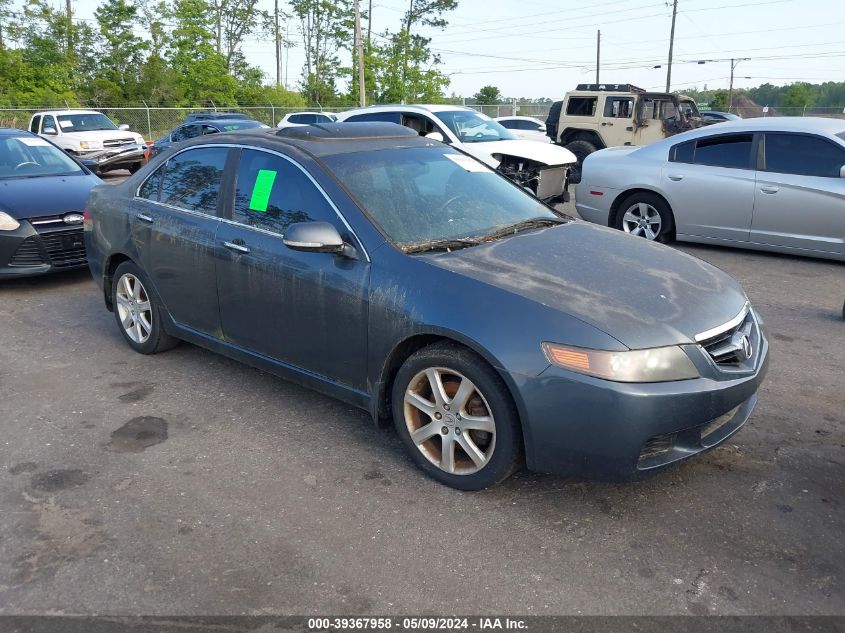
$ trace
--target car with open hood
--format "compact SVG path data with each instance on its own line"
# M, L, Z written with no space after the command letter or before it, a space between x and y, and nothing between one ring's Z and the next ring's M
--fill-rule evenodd
M760 318L736 280L709 264L666 247L562 215L479 160L394 124L343 123L231 133L194 139L122 183L93 189L86 234L91 271L126 343L141 354L161 352L183 339L269 371L367 410L375 421L390 419L413 461L439 482L462 489L480 489L503 480L525 462L530 469L609 479L629 479L691 457L724 442L750 418L767 365L768 344ZM312 425L315 449L329 441Z
M348 122L387 122L400 124L427 138L445 143L476 158L532 192L539 198L550 203L568 201L569 168L577 161L575 155L567 149L549 144L542 144L518 138L515 134L481 112L466 107L450 105L381 105L351 110L338 114L338 120Z

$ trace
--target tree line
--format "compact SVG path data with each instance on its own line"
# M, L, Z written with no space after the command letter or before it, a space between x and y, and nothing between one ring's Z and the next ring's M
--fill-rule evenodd
M801 110L813 108L845 108L845 82L831 82L816 84L800 82L779 86L768 83L749 89L736 90L734 95L743 94L760 106L767 106L783 110L785 114L793 114ZM682 91L699 102L706 102L714 110L726 110L728 106L728 91L723 89L713 90L705 90L700 91L694 90Z
M20 107L57 105L114 106L126 105L173 106L215 105L344 106L359 102L354 41L353 0L281 0L278 14L260 9L256 0L101 0L92 19L79 19L43 0L0 0L0 106ZM441 102L449 79L439 70L440 58L430 47L430 39L419 34L420 27L446 28L448 14L457 7L457 0L410 0L408 9L392 29L365 33L364 49L367 102ZM257 40L275 41L286 22L291 41L280 41L283 48L301 47L305 60L296 88L289 90L267 76L245 50L245 43ZM364 22L369 19L367 0L361 1Z

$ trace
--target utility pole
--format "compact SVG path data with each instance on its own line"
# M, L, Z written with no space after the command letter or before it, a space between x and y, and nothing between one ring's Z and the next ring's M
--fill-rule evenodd
M275 0L274 11L275 48L276 74L276 85L278 88L281 84L281 44L279 18L279 5L278 0Z
M371 40L372 18L372 14L373 0L369 0L368 12L367 43L367 49L369 53L371 49Z
M732 106L733 90L734 75L734 71L739 62L748 60L750 58L738 58L740 59L731 58L731 68L729 89L728 104L728 112L730 112Z
M596 84L600 84L600 52L601 32L599 29L597 32L597 41L596 64Z
M67 55L71 57L73 50L73 38L72 33L73 29L72 16L72 0L66 0L66 5L67 27L68 28L67 35Z
M667 76L666 85L666 92L669 93L671 84L671 72L673 52L674 39L677 10L678 0L673 0L673 9L671 26L670 39L668 58Z
M359 93L360 99L360 106L364 107L366 103L363 48L363 41L361 27L359 0L354 0L355 37L355 45L357 53Z

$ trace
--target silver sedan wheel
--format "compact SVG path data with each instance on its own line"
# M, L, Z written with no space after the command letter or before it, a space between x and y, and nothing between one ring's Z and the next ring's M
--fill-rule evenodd
M622 222L622 227L624 231L632 235L644 237L649 240L653 240L657 238L662 228L662 221L659 213L656 208L649 204L644 202L640 202L632 205L627 209L623 215Z
M124 273L118 281L116 295L116 306L120 323L131 340L139 344L145 343L149 338L152 331L152 311L149 297L140 280L135 276L129 273Z
M416 374L406 390L404 400L404 419L412 441L419 451L433 464L446 473L464 475L476 473L488 464L495 448L496 427L492 413L483 395L472 381L455 370L441 367L427 369Z

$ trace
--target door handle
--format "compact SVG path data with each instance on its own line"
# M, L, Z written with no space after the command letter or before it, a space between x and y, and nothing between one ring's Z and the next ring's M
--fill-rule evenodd
M778 192L779 191L779 187L771 185L766 185L761 187L761 191L764 193L769 194L773 194Z
M150 224L154 223L154 219L153 217L143 213L140 213L136 215L137 219L143 222Z
M233 251L241 253L250 253L250 248L244 244L240 244L233 242L225 241L227 242L223 242L224 247Z
M601 125L604 126L613 126L613 123L607 122L602 122Z
M683 179L683 175L677 174L670 174L669 173L668 178L673 181L680 181Z

